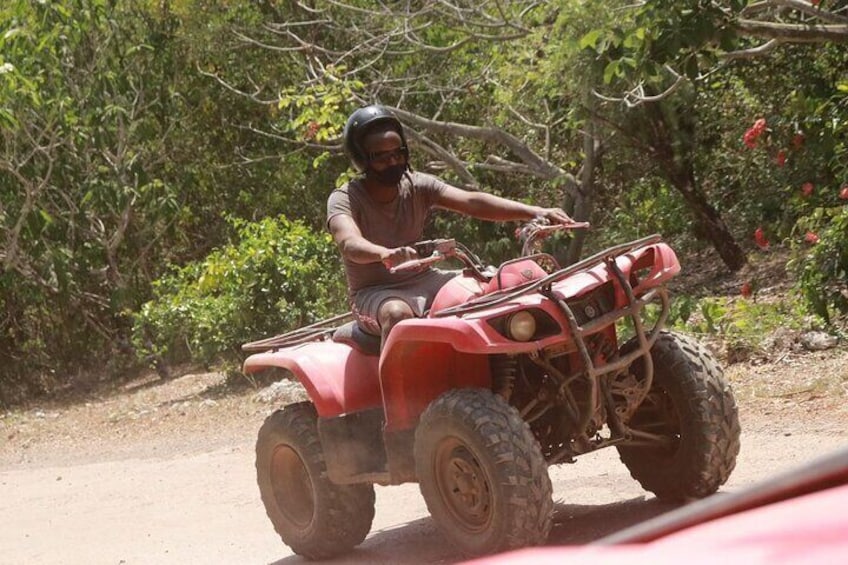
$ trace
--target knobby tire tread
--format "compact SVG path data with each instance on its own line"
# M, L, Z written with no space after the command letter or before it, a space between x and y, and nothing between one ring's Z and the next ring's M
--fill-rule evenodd
M553 511L552 488L545 461L538 443L529 427L516 410L490 391L482 389L457 389L445 393L430 405L421 417L415 440L415 458L420 486L429 510L445 534L464 552L470 554L484 554L540 544L546 540L551 527ZM497 485L491 486L501 501L502 515L494 518L497 525L483 536L486 540L467 538L460 528L451 526L430 475L430 455L426 452L435 446L440 433L461 430L472 433L479 438L479 444L494 467Z
M327 559L343 554L362 542L370 531L375 511L375 492L372 484L339 485L329 480L317 428L317 413L312 402L300 402L276 411L266 419L258 435L256 446L256 459L257 479L267 514L280 537L295 553L312 560ZM277 504L273 492L269 469L270 463L269 458L275 446L283 442L297 451L307 468L315 491L315 510L311 524L305 528L299 528L287 522L276 509Z
M692 338L676 333L663 331L651 350L654 366L654 384L665 389L672 399L677 410L683 435L678 450L670 460L648 448L620 447L619 452L632 477L660 499L677 502L700 498L710 495L726 482L735 466L740 447L740 426L736 401L719 365L712 354L702 345Z

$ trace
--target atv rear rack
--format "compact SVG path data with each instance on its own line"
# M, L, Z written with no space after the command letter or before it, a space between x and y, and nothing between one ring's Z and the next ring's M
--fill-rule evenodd
M242 345L242 351L250 353L258 353L301 344L311 342L328 340L337 329L354 319L352 313L344 313L289 332Z

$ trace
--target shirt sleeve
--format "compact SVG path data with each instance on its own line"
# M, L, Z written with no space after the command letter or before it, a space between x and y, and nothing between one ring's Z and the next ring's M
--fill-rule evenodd
M330 195L327 202L327 213L326 226L329 230L329 223L332 218L337 215L344 214L352 216L350 198L346 186L339 189L334 190Z
M434 207L446 189L451 186L438 178L428 174L422 173L418 173L418 178L416 183L424 195L426 204L428 208Z

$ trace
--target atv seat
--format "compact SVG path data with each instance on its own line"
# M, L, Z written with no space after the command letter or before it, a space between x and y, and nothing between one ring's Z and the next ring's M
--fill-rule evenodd
M381 337L367 333L360 328L356 321L352 321L343 325L336 329L332 336L332 341L346 344L365 355L376 356L380 356L381 342Z

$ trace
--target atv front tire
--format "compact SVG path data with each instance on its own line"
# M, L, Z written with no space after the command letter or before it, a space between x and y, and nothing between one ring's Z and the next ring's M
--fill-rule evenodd
M433 402L422 415L415 436L414 454L420 489L431 514L445 536L464 553L472 555L487 554L544 542L551 528L553 508L552 489L545 462L538 443L517 411L498 396L485 389L460 389L447 392Z
M317 414L311 402L304 402L290 405L271 414L260 429L256 445L256 460L257 480L266 512L278 534L293 551L309 559L327 559L346 552L362 542L370 530L374 514L375 495L372 484L338 485L329 481L317 429Z
M676 333L662 332L651 350L654 371L651 389L628 423L630 428L664 436L669 442L668 448L623 446L618 447L621 459L628 468L632 477L661 500L678 502L704 497L713 493L727 480L735 465L740 446L740 428L736 401L719 365L711 353L694 339ZM644 361L640 359L633 364L632 371L640 381L644 375ZM629 350L626 344L621 351Z

